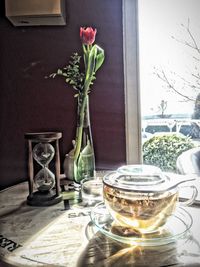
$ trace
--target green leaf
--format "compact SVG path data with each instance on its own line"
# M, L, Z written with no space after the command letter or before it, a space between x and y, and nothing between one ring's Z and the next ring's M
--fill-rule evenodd
M97 50L96 63L95 68L95 72L100 68L103 63L105 58L104 51L102 48L97 45L96 44Z
M60 69L58 69L57 72L58 75L62 74L62 70Z

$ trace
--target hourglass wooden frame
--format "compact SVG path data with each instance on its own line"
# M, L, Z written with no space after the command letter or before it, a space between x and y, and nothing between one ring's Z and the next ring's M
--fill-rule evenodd
M25 138L28 142L28 176L29 194L27 198L27 204L34 206L49 206L58 203L62 200L62 196L60 193L60 163L59 144L59 140L62 136L62 133L58 132L42 132L38 133L25 133ZM53 192L55 193L51 194L51 195L39 193L38 190L34 191L34 163L35 163L33 155L33 146L37 144L38 143L54 143L54 147L55 153L54 157L55 171L55 184Z

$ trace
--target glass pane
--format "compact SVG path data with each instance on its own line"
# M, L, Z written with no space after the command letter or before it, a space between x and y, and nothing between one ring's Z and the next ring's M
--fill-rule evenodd
M158 166L163 170L171 171L173 172L177 171L176 162L179 155L193 147L199 145L200 135L200 30L200 23L199 19L200 1L196 0L138 0L139 34L140 77L142 127L143 161L148 164L153 164Z

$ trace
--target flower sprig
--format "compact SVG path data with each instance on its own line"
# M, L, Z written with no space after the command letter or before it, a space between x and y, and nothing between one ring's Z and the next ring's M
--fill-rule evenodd
M83 54L85 69L85 75L83 91L81 93L82 100L81 103L82 103L80 109L80 121L79 119L80 124L77 130L77 138L75 146L74 156L75 164L78 159L80 153L81 147L81 138L83 129L85 110L87 100L87 96L90 92L90 87L93 83L96 77L95 78L96 71L100 68L104 61L104 51L102 48L95 44L93 45L97 31L96 29L92 29L91 27L85 28L81 27L80 30L80 38L82 42Z
M53 73L48 76L54 78L57 76L63 76L65 79L66 83L67 83L72 86L75 90L82 91L84 87L84 83L85 75L80 69L80 63L81 57L76 51L70 58L69 64L66 66L62 68L59 68L56 73ZM77 94L74 96L78 96Z
M80 38L82 42L83 54L85 70L83 73L81 70L81 56L77 52L73 53L67 66L58 69L56 73L49 74L49 77L54 78L57 76L63 76L66 82L70 85L76 90L78 90L80 94L84 89L86 94L90 93L90 86L93 85L93 81L96 79L95 75L97 70L100 68L103 63L104 59L104 50L97 45L91 45L94 43L97 30L90 27L85 28L81 27L80 30ZM74 96L78 96L77 94Z
M86 113L87 97L91 90L91 86L96 78L96 73L103 63L105 58L104 54L104 50L100 47L98 45L94 44L97 30L90 27L85 28L81 26L80 31L80 38L82 43L83 55L84 67L84 71L81 71L81 57L78 53L74 53L71 57L68 65L62 68L59 68L56 73L52 73L49 77L55 78L57 76L61 76L65 78L65 82L72 86L75 90L79 91L74 95L78 98L79 120L78 118L79 124L77 128L75 144L74 153L74 161L75 165L77 164L79 157L81 149L82 136L84 124L84 120Z

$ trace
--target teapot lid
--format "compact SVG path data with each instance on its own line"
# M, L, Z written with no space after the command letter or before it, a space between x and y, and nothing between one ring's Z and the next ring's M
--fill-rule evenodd
M155 166L142 164L140 165L126 165L119 168L115 171L111 172L104 176L103 180L104 184L112 187L116 189L127 191L150 193L155 193L164 192L171 189L175 188L179 184L188 181L194 180L194 178L189 179L189 178L182 175L176 175L176 179L169 174L161 172L161 169Z

